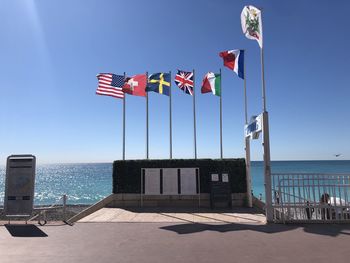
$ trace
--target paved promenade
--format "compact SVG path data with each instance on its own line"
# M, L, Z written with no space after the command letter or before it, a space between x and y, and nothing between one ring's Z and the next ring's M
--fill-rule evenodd
M258 213L253 209L245 208L236 209L236 211L228 210L215 211L208 209L200 209L188 210L169 208L171 209L161 208L128 209L116 208L103 208L78 221L81 222L118 222L143 223L141 222L150 223L253 223L253 224L266 222L265 215Z
M269 225L259 222L240 223L214 222L205 223L179 222L155 222L141 223L135 222L114 222L104 223L80 222L71 226L58 223L51 223L45 226L29 225L0 225L0 243L1 263L16 262L34 262L38 263L71 262L88 263L111 262L186 262L190 263L211 262L294 262L348 262L350 258L350 225Z

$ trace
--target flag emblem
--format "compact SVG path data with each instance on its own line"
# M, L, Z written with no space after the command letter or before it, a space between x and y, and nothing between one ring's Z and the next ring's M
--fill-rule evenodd
M245 6L242 11L241 16L241 23L243 32L248 39L250 39L257 40L261 49L263 46L263 41L262 24L261 11L257 8L253 6Z
M187 72L179 70L175 77L175 81L176 85L186 93L192 95L193 95L193 87L194 83L193 78L193 72Z
M124 76L120 75L116 75L111 73L101 73L97 75L98 83L98 87L96 91L96 94L101 95L111 96L117 98L124 98L124 92L122 91L122 87L124 84Z
M162 94L169 96L170 94L170 82L171 78L170 73L154 73L156 74L151 74L148 79L148 82L146 90L147 92L150 91L156 92Z
M132 77L129 77L125 79L125 83L122 88L123 92L133 95L138 96L146 96L145 87L146 89L147 78L145 74L140 74L142 75L136 75Z
M224 66L234 71L240 78L244 79L244 50L230 50L228 51L224 51L219 53L219 56L223 58L224 62Z

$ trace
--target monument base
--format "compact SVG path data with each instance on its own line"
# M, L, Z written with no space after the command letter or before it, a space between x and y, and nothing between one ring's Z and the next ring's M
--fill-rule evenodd
M114 194L112 199L105 207L193 207L210 208L210 194L206 193L203 193L199 195L145 195L135 194L122 193L118 194ZM231 195L233 207L241 207L246 206L246 202L247 198L246 193L232 193Z

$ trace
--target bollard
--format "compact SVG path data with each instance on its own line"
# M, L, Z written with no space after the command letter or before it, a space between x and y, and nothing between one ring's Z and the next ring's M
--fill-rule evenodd
M66 210L67 196L65 193L63 196L63 222L67 221L66 220Z

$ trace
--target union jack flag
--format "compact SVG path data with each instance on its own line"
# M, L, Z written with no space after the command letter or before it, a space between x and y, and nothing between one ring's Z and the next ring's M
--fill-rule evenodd
M193 78L193 72L187 72L179 70L178 71L177 75L176 73L175 81L176 85L186 93L192 95L193 95L193 87L194 83Z

